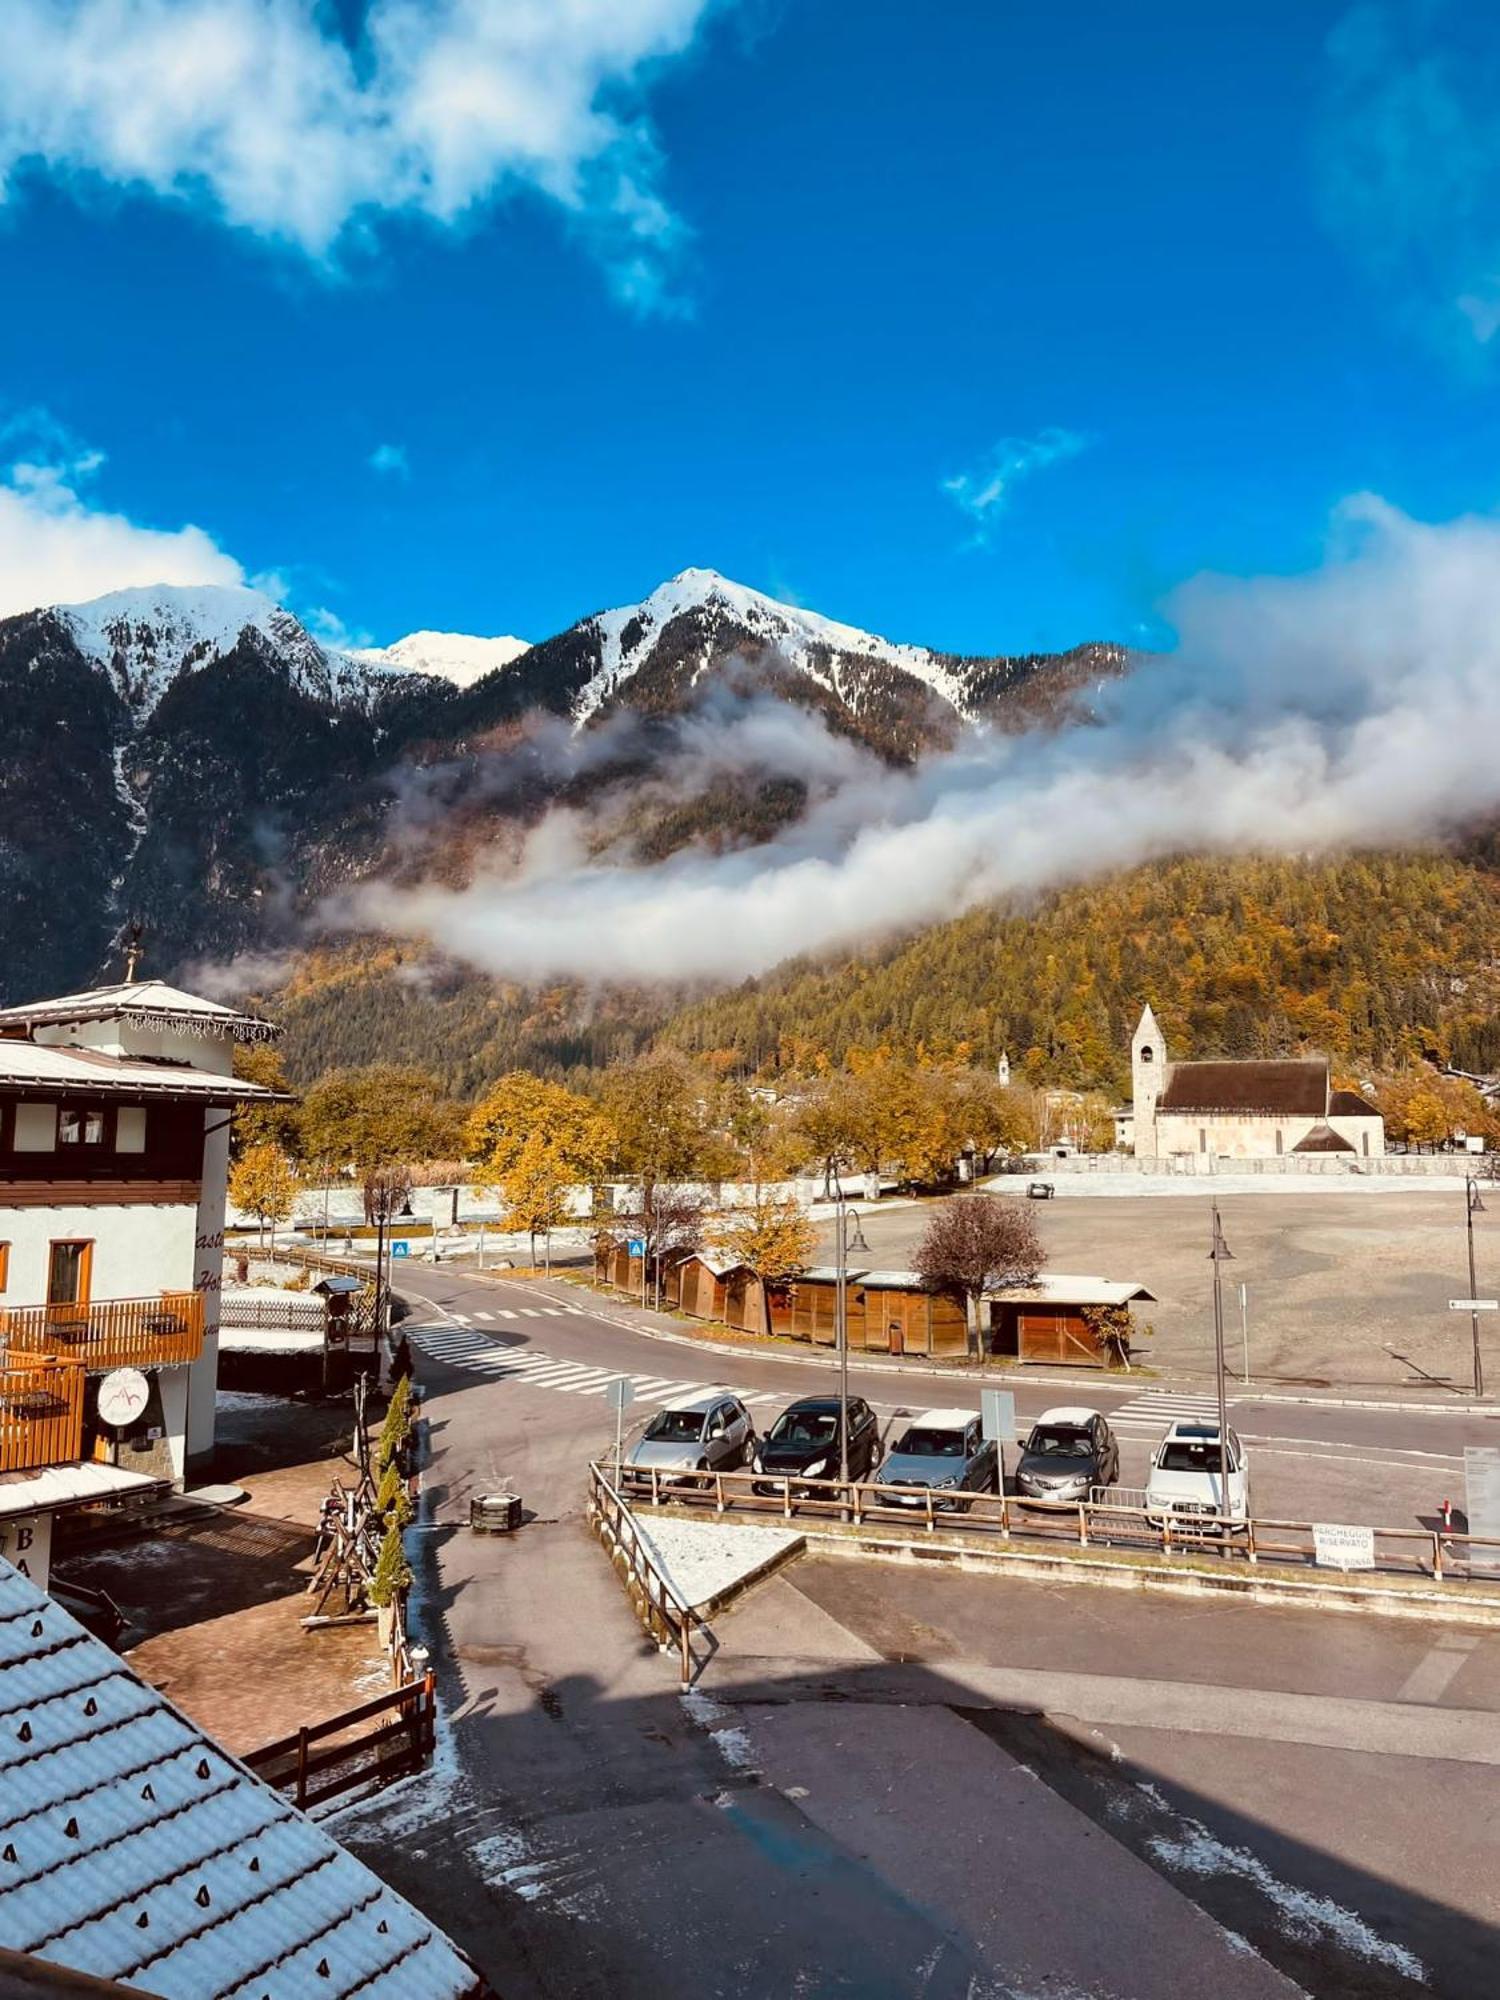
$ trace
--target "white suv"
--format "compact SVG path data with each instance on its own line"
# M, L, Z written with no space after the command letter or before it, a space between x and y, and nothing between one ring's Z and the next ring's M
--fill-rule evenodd
M1227 1432L1228 1455L1227 1494L1222 1491L1225 1481L1221 1472L1220 1431L1216 1421L1178 1421L1171 1426L1154 1453L1146 1487L1146 1513L1155 1526L1167 1519L1186 1528L1205 1517L1225 1517L1238 1530L1248 1523L1250 1512L1248 1464L1242 1444L1232 1429Z

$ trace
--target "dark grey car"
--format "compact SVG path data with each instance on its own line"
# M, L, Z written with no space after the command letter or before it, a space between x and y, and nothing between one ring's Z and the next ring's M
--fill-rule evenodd
M1112 1485L1119 1477L1119 1443L1101 1413L1085 1407L1065 1406L1043 1411L1028 1436L1017 1468L1017 1487L1020 1498L1046 1502L1088 1501L1092 1488Z

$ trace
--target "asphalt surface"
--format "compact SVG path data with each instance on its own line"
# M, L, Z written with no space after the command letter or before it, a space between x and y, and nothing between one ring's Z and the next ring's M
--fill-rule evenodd
M621 1373L639 1381L641 1409L708 1382L739 1387L760 1424L832 1372L776 1356L743 1361L654 1338L577 1289L425 1271L401 1274L424 1393L427 1445L415 1619L438 1664L447 1727L438 1767L337 1820L337 1830L471 1949L506 2000L537 1996L961 1996L970 2000L1161 2000L1206 1985L1229 2000L1276 1996L1484 1992L1494 1949L1500 1638L1455 1629L804 1559L717 1621L718 1650L687 1700L640 1630L583 1517L583 1463L614 1443L603 1387ZM1246 1397L1232 1413L1242 1432L1286 1442L1256 1448L1257 1505L1264 1471L1383 1511L1455 1467L1465 1439L1493 1437L1491 1418L1276 1405ZM1091 1379L1069 1388L1016 1383L1024 1417L1057 1400L1097 1402L1141 1453L1166 1413L1131 1385ZM855 1365L853 1384L883 1410L978 1401L978 1390ZM529 1525L513 1540L468 1534L468 1499L501 1486L522 1494Z

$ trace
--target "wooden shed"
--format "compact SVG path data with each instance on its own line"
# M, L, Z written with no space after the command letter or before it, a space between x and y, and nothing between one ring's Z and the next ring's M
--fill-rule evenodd
M999 1290L988 1296L991 1352L1023 1361L1101 1368L1124 1363L1131 1324L1129 1306L1138 1301L1153 1301L1154 1295L1136 1282L1050 1273L1040 1276L1032 1285Z
M664 1276L664 1297L680 1310L694 1317L714 1320L745 1331L764 1334L768 1329L765 1288L754 1272L740 1260L698 1250L674 1261Z
M916 1274L905 1270L855 1270L846 1274L848 1338L851 1349L899 1354L962 1355L968 1346L963 1302L947 1294L930 1290ZM837 1274L833 1267L813 1267L783 1285L768 1289L770 1331L830 1347L836 1343Z

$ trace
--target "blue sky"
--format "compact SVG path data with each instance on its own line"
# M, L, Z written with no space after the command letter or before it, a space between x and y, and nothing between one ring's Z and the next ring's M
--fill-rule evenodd
M1294 570L1316 564L1336 504L1366 488L1429 520L1500 502L1500 420L1490 356L1500 322L1500 142L1491 126L1500 21L1480 6L1115 1L578 0L566 37L501 0L410 0L396 47L397 0L314 10L310 0L10 0L1 59L0 358L0 609L60 577L104 588L150 570L274 578L299 611L382 643L420 626L541 637L694 563L898 638L976 652L1159 637L1163 594L1197 570Z

